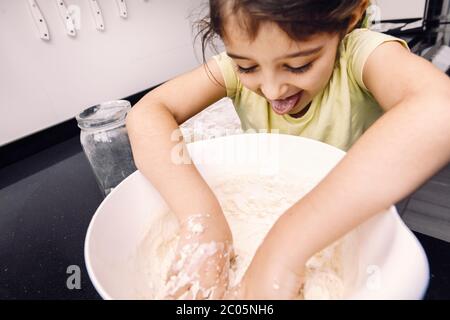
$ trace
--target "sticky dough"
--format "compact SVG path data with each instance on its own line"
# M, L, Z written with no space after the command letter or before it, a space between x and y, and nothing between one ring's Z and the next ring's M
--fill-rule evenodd
M312 186L298 183L289 183L287 179L279 176L266 176L246 175L223 178L211 186L221 205L233 234L234 249L237 256L231 269L229 285L233 286L239 283L260 243L280 215L309 191ZM164 298L164 289L166 276L174 257L178 239L177 233L178 225L175 215L170 212L162 212L154 215L147 234L139 247L137 255L137 262L142 273L144 283L147 289L141 294L143 299L159 299ZM340 240L313 256L306 264L305 282L297 298L302 299L340 299L344 296L343 268L341 251L344 240ZM302 245L293 243L286 246Z

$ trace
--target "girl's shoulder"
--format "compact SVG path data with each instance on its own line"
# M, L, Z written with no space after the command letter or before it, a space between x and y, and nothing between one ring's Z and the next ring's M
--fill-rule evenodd
M392 41L396 41L401 43L405 48L409 49L407 43L403 39L365 28L358 28L347 34L342 41L343 48L346 52L353 53L358 50L360 51L366 49L374 49L381 44L385 42Z
M341 43L340 50L340 61L344 59L348 74L354 78L361 88L367 91L367 89L363 82L363 71L365 64L372 52L374 52L377 47L386 42L394 41L401 43L405 48L409 50L408 44L402 39L378 32L365 28L360 28L352 31L345 36Z
M213 56L213 58L219 67L223 77L225 84L227 92L227 97L234 98L236 94L242 87L239 79L236 74L234 65L232 60L225 51L217 54Z

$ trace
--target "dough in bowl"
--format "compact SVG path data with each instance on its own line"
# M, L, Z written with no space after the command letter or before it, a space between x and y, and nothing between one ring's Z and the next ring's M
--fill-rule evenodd
M293 183L292 176L237 175L233 176L228 176L217 179L211 186L220 203L233 234L234 246L236 257L232 266L229 282L230 287L239 283L260 244L271 227L282 214L309 191L313 187L312 183L301 181ZM174 257L178 239L177 234L178 224L174 214L168 211L154 214L147 234L138 249L136 259L136 265L143 277L147 288L144 292L140 292L140 296L144 299L162 299L165 295L165 281L167 273ZM313 256L306 264L305 277L305 282L298 294L298 299L342 299L345 294L345 266L342 258L347 255L351 244L351 236L346 236Z

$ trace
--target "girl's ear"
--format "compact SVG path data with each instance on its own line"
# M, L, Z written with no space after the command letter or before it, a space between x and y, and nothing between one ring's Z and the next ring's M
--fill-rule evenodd
M347 30L347 33L352 31L364 17L366 10L369 6L370 4L370 0L361 0L360 4L358 6L353 12L351 16L349 26Z

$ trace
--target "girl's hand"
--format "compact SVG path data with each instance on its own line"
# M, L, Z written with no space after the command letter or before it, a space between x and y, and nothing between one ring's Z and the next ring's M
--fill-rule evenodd
M192 216L180 226L180 236L175 259L169 272L166 287L167 298L172 299L219 299L223 297L228 285L228 273L233 252L231 232L226 221L223 217L215 218L208 214L206 215L196 215Z
M262 245L258 250L243 278L239 285L229 290L225 296L225 299L250 300L279 300L296 299L299 294L302 285L304 281L303 268L300 269L291 267L282 251L272 252L265 250Z

